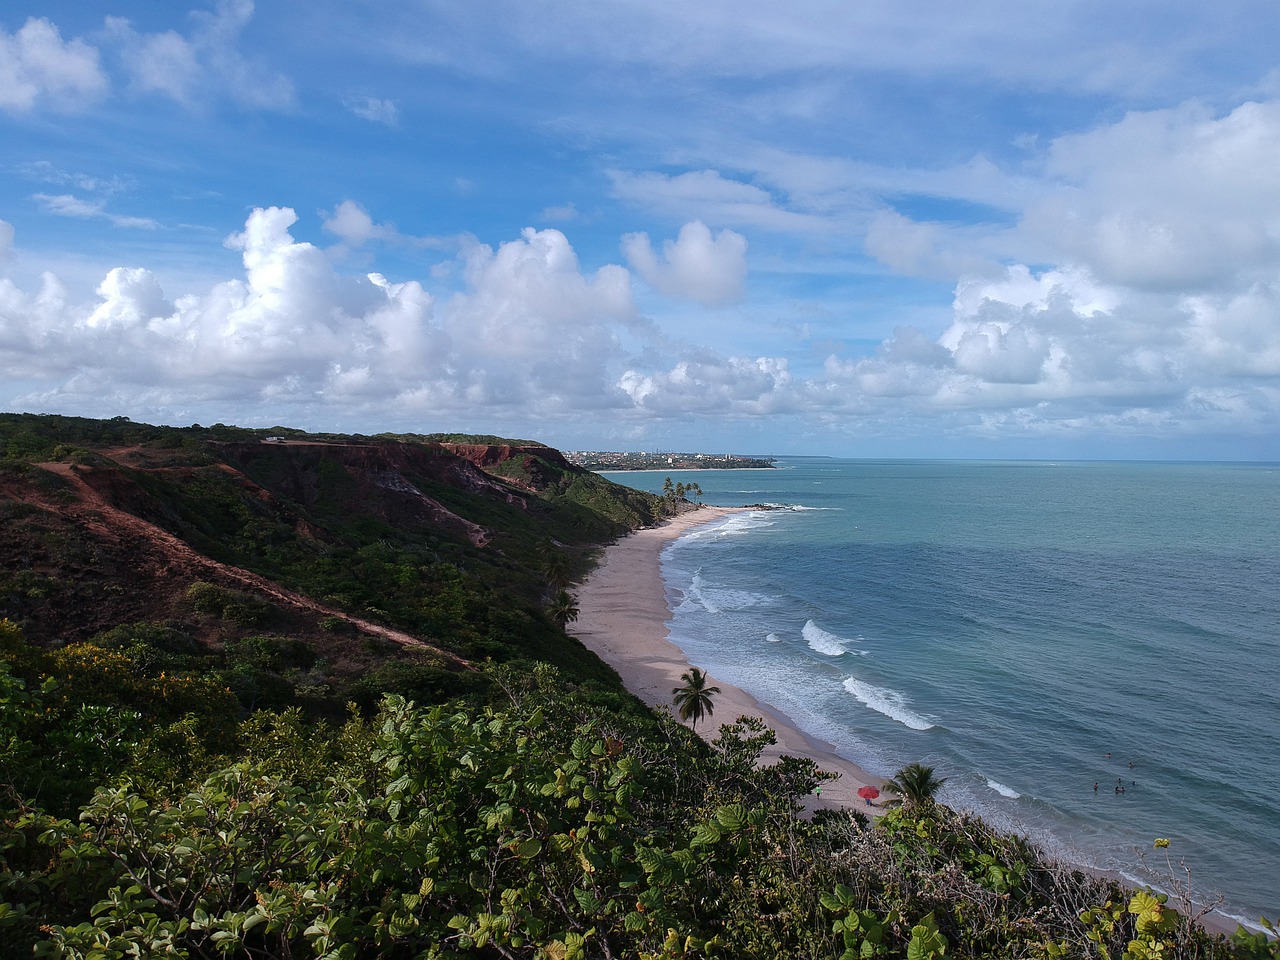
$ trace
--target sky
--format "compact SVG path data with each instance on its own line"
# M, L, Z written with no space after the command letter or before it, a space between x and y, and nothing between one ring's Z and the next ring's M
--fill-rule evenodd
M973 0L967 2L676 0L275 0L271 1L5 0L0 5L0 410L344 432L473 432L539 440L564 449L662 450L874 457L1280 459L1280 5L1270 0Z

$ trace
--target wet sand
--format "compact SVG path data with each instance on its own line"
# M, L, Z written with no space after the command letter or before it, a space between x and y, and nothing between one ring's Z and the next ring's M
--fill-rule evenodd
M741 508L701 507L651 528L638 530L608 547L600 564L577 590L579 618L568 630L618 672L628 690L652 707L672 709L672 691L691 664L680 649L669 641L667 623L671 618L660 568L660 555L666 544L697 526L739 512ZM812 758L824 770L841 776L822 785L820 798L811 797L806 808L847 806L874 813L855 792L862 785L881 786L882 781L836 753L834 746L800 731L789 718L734 686L710 676L709 683L722 691L713 700L714 715L701 721L696 731L706 739L713 739L720 725L744 715L760 717L775 731L779 743L765 751L761 761L768 763L783 755Z

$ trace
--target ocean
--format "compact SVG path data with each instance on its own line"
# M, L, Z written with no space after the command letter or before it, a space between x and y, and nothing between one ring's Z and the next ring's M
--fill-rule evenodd
M704 503L768 506L701 527L668 546L661 562L673 618L670 637L694 663L753 694L876 775L887 776L913 760L932 765L947 780L939 799L1027 837L1057 857L1170 891L1189 874L1197 898L1225 897L1220 914L1255 927L1259 916L1280 917L1280 464L886 461L786 457L777 470L607 473L615 481L659 493L665 477L702 486Z

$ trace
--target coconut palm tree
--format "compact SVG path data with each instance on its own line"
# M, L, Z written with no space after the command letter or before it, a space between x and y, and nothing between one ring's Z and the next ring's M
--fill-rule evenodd
M546 541L538 548L537 555L544 576L548 585L554 589L564 588L570 581L570 564L565 552L552 541Z
M707 685L708 676L699 668L693 667L681 676L684 685L673 688L673 702L682 721L692 721L692 726L695 731L698 722L704 715L710 717L713 712L713 696L721 694L720 688Z
M935 773L935 768L915 762L900 769L894 776L884 784L884 790L898 796L896 802L908 807L926 807L935 803L935 795L945 782L946 778L938 778Z
M580 611L575 597L566 590L560 589L554 596L547 611L562 629L567 623L577 621Z

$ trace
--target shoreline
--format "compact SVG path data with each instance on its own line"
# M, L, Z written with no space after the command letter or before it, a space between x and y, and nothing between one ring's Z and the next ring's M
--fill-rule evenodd
M670 542L700 526L751 509L747 507L700 506L652 527L636 530L607 547L599 564L578 586L579 619L567 626L568 632L617 671L626 689L653 708L672 710L672 688L679 684L681 674L693 665L682 650L669 639L670 610L660 564L661 553ZM762 751L761 762L770 764L785 755L815 760L823 771L840 774L838 779L823 784L821 797L810 795L801 804L806 814L818 809L854 809L873 816L881 814L884 795L871 807L855 793L864 784L883 789L883 778L875 777L837 752L836 746L804 732L789 717L741 689L707 674L708 682L722 690L714 699L714 714L702 721L697 732L706 739L715 735L721 725L743 715L759 717L774 731L778 742ZM1200 917L1199 924L1212 933L1231 935L1239 921L1214 910ZM1074 868L1118 882L1132 891L1144 887L1113 871L1074 863Z
M568 626L568 631L618 672L626 689L652 707L671 709L673 688L679 685L681 675L693 665L681 649L669 640L668 623L671 619L659 558L666 544L697 527L748 509L703 506L671 518L658 526L635 531L606 548L603 559L578 587L579 619ZM745 715L759 717L776 733L777 743L763 751L761 761L769 764L784 755L814 759L822 770L840 775L838 779L822 784L820 797L811 795L804 803L804 810L850 808L873 814L881 807L869 807L855 794L860 785L882 787L883 781L837 753L835 746L801 731L790 718L737 687L709 675L708 682L722 690L714 699L714 713L697 729L701 736L715 735L721 724Z

